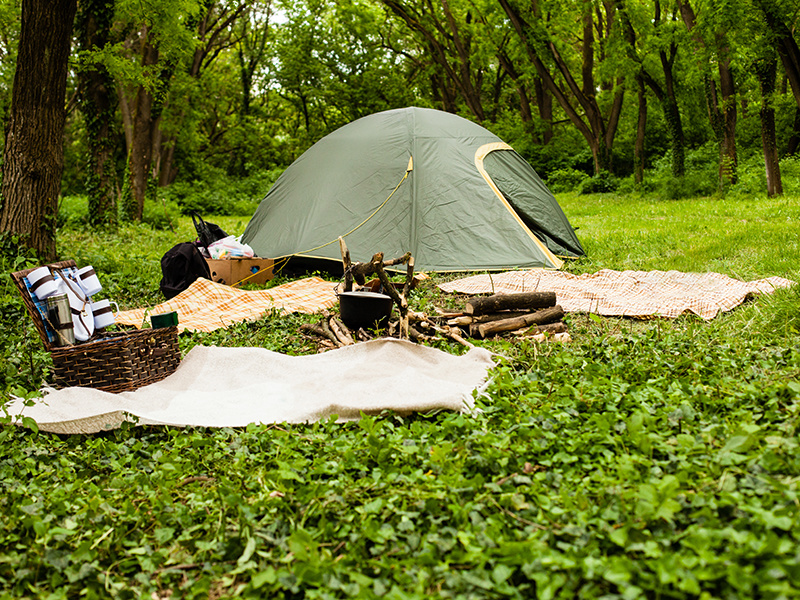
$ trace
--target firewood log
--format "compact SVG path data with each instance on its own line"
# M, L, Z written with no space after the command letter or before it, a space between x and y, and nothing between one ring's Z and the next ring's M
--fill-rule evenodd
M317 325L309 323L305 323L301 325L301 330L312 333L329 341L337 347L341 347L343 345L328 328L327 330L321 325Z
M474 297L467 301L465 309L465 313L474 316L497 312L502 310L519 309L533 309L550 307L556 305L556 296L554 292L527 292L515 294L497 294L486 297Z
M561 320L564 315L563 309L558 305L534 312L524 316L518 317L474 325L470 326L470 334L474 337L480 337L484 338L499 333L511 331L535 324L539 325L553 322Z
M536 329L536 333L542 333L553 334L564 333L568 330L566 324L561 321L552 323L542 324L537 325Z
M333 316L332 315L327 317L327 323L331 331L342 345L351 345L355 343L349 332L345 333L346 326Z

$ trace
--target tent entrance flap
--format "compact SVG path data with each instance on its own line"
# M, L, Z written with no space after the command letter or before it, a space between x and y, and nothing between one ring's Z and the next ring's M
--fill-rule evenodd
M506 209L511 213L520 226L530 238L539 248L550 262L553 268L560 269L563 265L563 261L553 254L541 240L535 235L513 207L485 169L484 162L485 157L491 152L499 150L513 150L509 145L504 142L496 142L479 147L475 154L475 165L481 175Z
M584 256L585 252L574 231L555 198L527 161L506 144L495 144L483 149L479 167L484 177L491 179L493 191L500 193L505 204L513 210L529 231L539 239L553 254L568 257ZM476 153L476 165L480 159Z

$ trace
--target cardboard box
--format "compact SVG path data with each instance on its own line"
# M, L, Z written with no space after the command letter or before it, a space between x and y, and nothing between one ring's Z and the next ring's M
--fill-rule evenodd
M263 284L273 278L273 267L274 263L272 259L258 258L232 258L218 260L206 259L214 282L230 285L241 283Z

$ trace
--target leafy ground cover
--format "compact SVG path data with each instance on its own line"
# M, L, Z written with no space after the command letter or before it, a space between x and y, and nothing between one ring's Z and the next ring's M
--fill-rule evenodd
M800 290L795 288L757 299L708 323L692 317L647 322L568 315L574 342L564 345L501 341L482 342L501 356L486 394L476 399L482 413L365 417L359 423L256 426L232 430L127 427L104 435L61 437L7 425L0 430L0 598L125 597L442 598L792 598L800 591L800 511L798 502L800 402ZM595 195L559 197L590 256L567 266L573 272L592 272L602 268L712 270L747 279L778 275L800 281L799 198L743 200L702 199L661 202L630 196ZM191 220L180 219L168 230L131 225L114 234L87 234L67 226L60 233L63 255L97 267L110 294L127 307L158 302L159 256L173 244L191 237ZM3 281L3 393L32 394L46 373L47 361L7 283ZM297 332L304 317L271 316L210 334L183 336L180 344L255 345L300 355L314 350ZM436 277L411 298L419 308L458 303L435 292ZM214 219L237 234L245 226L240 216ZM6 250L6 272L27 260ZM463 349L440 342L440 347L454 353Z

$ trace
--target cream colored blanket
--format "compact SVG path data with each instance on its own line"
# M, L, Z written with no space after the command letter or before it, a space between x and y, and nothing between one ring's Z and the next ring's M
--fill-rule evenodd
M178 426L237 427L253 423L301 423L336 417L341 421L360 419L361 413L374 415L388 409L401 414L442 410L469 411L473 406L473 394L485 385L488 372L494 363L490 352L478 347L461 356L395 339L380 339L310 356L290 356L259 348L195 347L189 352L176 372L160 382L129 392L114 394L93 389L74 387L51 391L32 406L25 406L20 399L13 400L5 409L20 424L23 416L33 418L40 430L58 433L92 433L119 427L123 421Z

